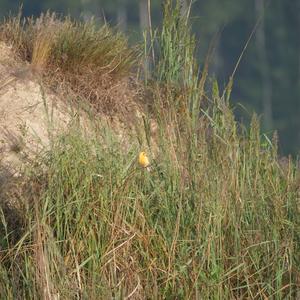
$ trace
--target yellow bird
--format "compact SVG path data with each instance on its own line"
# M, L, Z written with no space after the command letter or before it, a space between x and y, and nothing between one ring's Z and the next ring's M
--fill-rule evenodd
M146 168L148 170L149 170L149 166L150 164L147 154L144 152L140 152L139 156L138 161L141 167Z

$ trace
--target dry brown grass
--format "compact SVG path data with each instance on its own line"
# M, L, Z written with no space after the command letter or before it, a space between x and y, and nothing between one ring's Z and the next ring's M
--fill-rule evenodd
M44 82L54 90L62 92L66 98L79 99L88 102L98 111L106 113L120 113L125 114L127 109L134 105L132 100L136 97L136 89L131 88L132 79L129 79L132 68L137 59L137 51L133 48L129 48L125 36L104 24L100 26L96 21L92 20L88 22L77 22L68 17L62 18L48 12L35 19L31 18L22 19L20 14L16 17L10 17L0 25L0 40L13 45L15 50L22 59L29 62L32 69L40 74Z

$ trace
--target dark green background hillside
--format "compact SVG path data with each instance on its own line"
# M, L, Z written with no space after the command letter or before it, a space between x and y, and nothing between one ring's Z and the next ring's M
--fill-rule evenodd
M279 148L281 153L286 155L290 153L296 156L299 152L300 140L300 30L300 1L294 0L274 0L270 1L258 0L212 0L208 1L198 0L193 5L192 13L193 19L193 28L199 39L199 60L203 61L211 40L216 37L215 49L210 72L219 79L220 85L225 85L229 76L232 72L246 42L259 19L262 20L255 33L244 55L235 77L233 97L237 117L247 123L253 111L257 112L263 120L264 131L271 135L273 130L279 130ZM148 0L24 0L23 5L23 15L38 15L43 11L49 9L76 17L88 18L94 14L101 21L105 20L112 24L121 24L121 28L129 33L131 41L135 42L141 39L141 27L146 26L144 5ZM0 10L3 17L11 11L17 13L20 1L2 0L0 4ZM159 24L161 17L161 0L152 0L152 18L155 26Z

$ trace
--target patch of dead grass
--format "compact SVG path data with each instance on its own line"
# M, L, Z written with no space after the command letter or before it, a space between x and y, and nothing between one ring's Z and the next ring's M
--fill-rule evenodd
M54 90L58 90L66 96L72 93L72 98L83 100L91 104L98 112L124 115L124 111L133 106L133 101L136 97L137 92L129 86L131 70L136 61L137 53L136 49L128 47L127 39L120 33L109 27L105 24L101 25L94 20L86 22L77 22L68 17L63 18L48 12L35 19L31 18L22 19L20 14L15 17L10 17L3 22L0 27L0 40L10 44L22 59L30 63L30 67L39 73L44 82Z

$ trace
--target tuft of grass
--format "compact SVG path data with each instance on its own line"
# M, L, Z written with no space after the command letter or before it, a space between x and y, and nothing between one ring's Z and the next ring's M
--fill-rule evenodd
M109 28L107 24L99 25L93 20L86 22L73 21L70 17L61 18L54 13L47 12L38 18L21 18L21 12L15 17L11 16L3 21L0 28L0 33L1 39L13 45L16 50L24 60L28 60L32 64L39 64L45 67L61 68L65 72L70 72L82 73L84 68L91 69L98 74L108 73L117 74L128 74L134 62L134 51L128 47L126 38L120 33Z
M109 111L111 102L117 101L110 90L119 85L121 81L129 76L137 59L137 50L133 47L129 48L126 37L121 33L111 28L107 24L101 25L94 20L85 22L75 21L68 17L60 17L54 13L47 12L38 18L22 18L20 13L15 17L11 16L3 21L0 26L0 39L12 45L22 59L29 62L32 69L39 72L42 76L43 82L48 84L55 89L60 88L61 92L69 90L73 92L73 98L77 97L94 105L97 109Z

